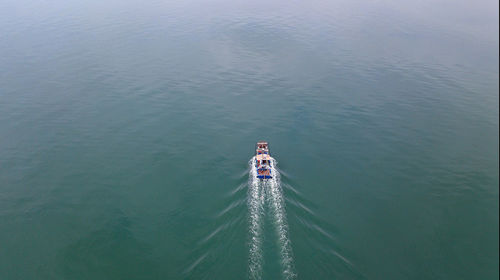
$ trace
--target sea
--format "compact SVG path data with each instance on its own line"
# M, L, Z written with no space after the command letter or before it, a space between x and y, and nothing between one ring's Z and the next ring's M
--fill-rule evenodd
M94 280L151 279L264 280L399 279L499 279L499 1L491 0L354 1L350 0L145 0L0 0L0 279L90 279ZM268 141L272 160L272 180L256 180L253 160L256 141Z

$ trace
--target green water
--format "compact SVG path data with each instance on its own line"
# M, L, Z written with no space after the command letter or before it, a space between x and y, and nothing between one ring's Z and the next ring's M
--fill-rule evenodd
M498 1L360 1L254 1L228 0L146 1L128 0L52 1L0 1L0 279L454 279L499 279L498 103L499 78ZM281 175L274 194L264 187L264 202L253 209L248 165L257 140L268 140ZM252 211L259 213L258 273L251 274ZM274 208L273 199L281 199L283 208ZM283 240L290 242L284 251Z

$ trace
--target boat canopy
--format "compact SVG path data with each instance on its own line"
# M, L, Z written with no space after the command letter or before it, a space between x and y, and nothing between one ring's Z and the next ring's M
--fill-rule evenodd
M260 154L256 156L256 160L269 160L272 158L267 154Z

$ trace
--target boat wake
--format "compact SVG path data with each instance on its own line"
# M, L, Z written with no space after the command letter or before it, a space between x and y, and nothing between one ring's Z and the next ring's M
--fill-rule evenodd
M267 181L266 184L269 188L271 194L269 197L272 207L273 216L275 225L279 238L281 261L283 272L285 279L293 279L295 276L293 265L293 260L290 240L288 236L288 225L286 220L285 203L281 186L281 182L279 173L276 167L277 162L273 158L271 167L273 178Z
M279 173L276 167L276 160L271 157L271 173L273 176L271 179L261 180L257 178L257 172L254 167L255 157L250 160L249 165L250 170L249 175L248 205L249 209L249 230L250 234L249 249L249 279L261 279L262 275L263 249L262 250L263 234L263 224L265 209L269 208L274 226L278 237L279 251L283 279L294 279L296 275L293 263L293 258L290 240L288 236L288 225L286 220L285 203Z
M250 238L249 251L249 273L250 279L260 279L262 270L262 222L264 213L263 209L264 199L264 194L262 186L259 179L257 177L257 172L253 165L255 160L253 157L249 162L249 166L250 170L249 175L249 197L248 201L249 213Z

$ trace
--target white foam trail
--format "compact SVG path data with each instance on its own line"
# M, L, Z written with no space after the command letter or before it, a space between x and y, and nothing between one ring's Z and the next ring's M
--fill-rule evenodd
M271 204L274 221L279 239L281 262L284 279L295 279L296 275L293 263L293 258L290 240L288 236L288 225L286 219L285 204L281 184L280 175L276 167L277 161L272 157L271 164L271 173L273 178L266 181L264 187L267 187L270 194L268 198Z
M264 192L262 191L262 187L257 176L257 172L254 167L255 157L250 160L249 165L250 170L249 175L249 180L248 184L249 188L249 197L248 201L250 226L250 242L249 265L249 278L257 280L261 279L262 267L262 219L264 211L263 212Z

